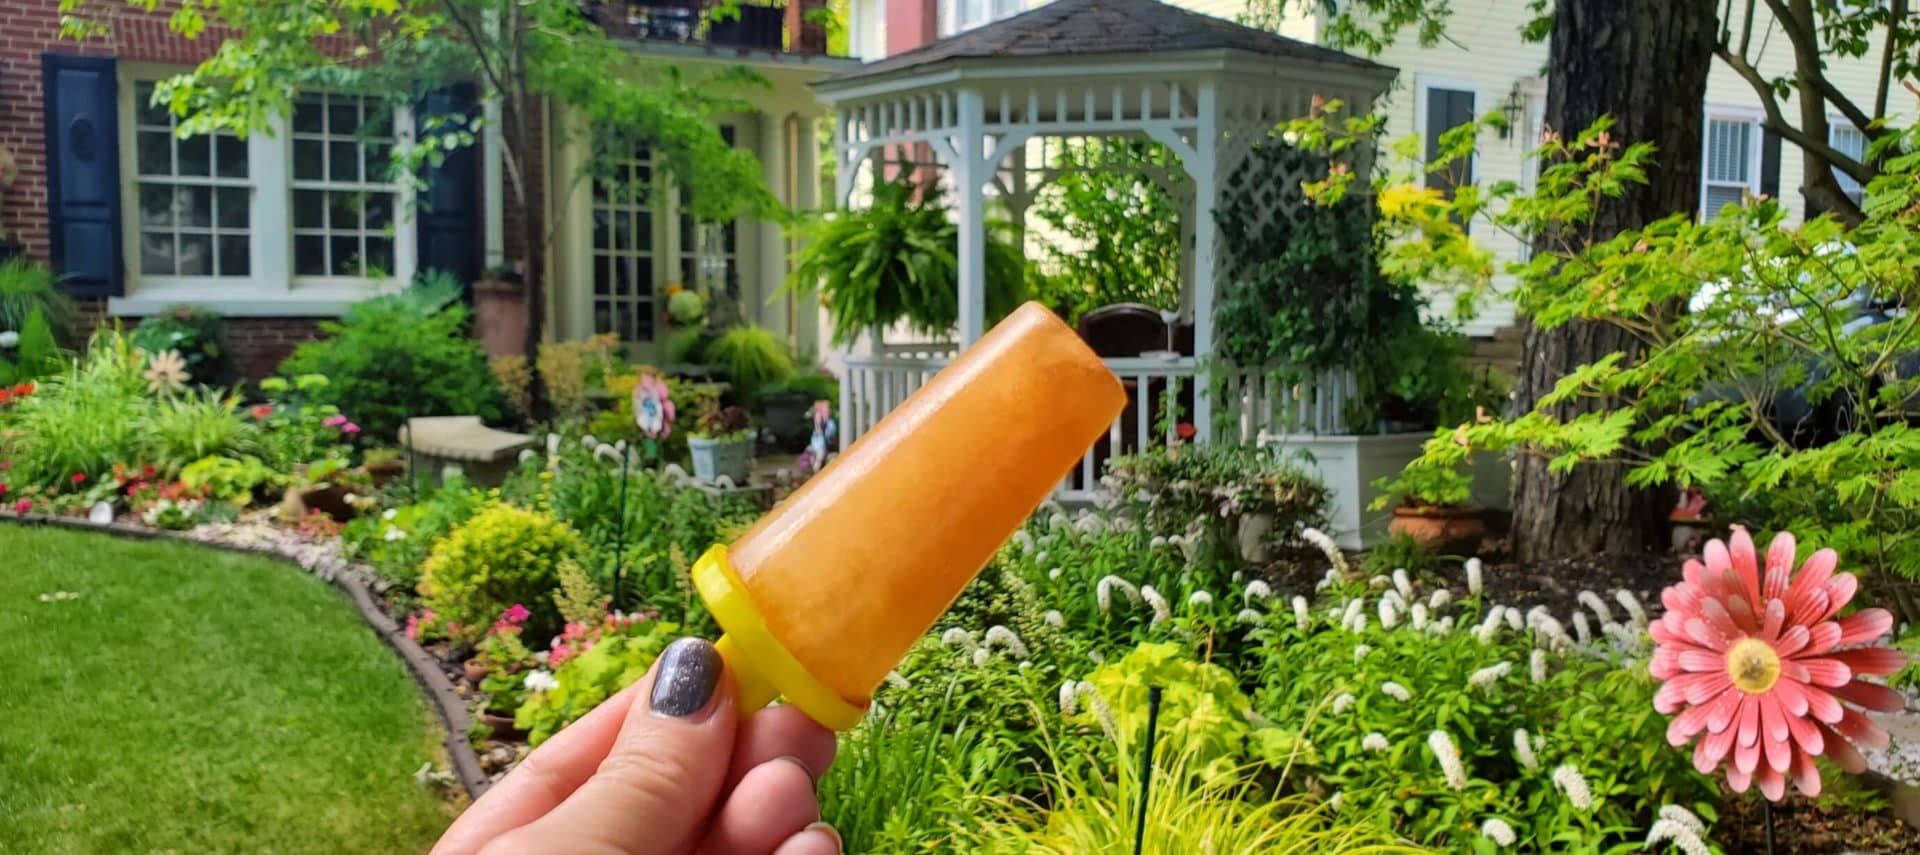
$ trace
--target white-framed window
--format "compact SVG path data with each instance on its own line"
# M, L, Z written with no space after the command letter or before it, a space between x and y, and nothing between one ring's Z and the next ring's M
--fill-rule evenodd
M1704 122L1700 213L1703 220L1713 218L1727 205L1742 205L1748 196L1759 195L1761 186L1762 128L1756 116L1740 113L1710 112Z
M396 262L396 208L401 186L392 179L392 152L395 142L392 110L367 97L333 92L303 94L295 103L291 124L291 173L294 272L297 278L364 280L392 276Z
M1829 118L1829 146L1859 161L1865 162L1868 143L1865 134L1844 118ZM1856 207L1864 204L1864 186L1840 169L1834 166L1833 173L1843 192L1852 200Z
M942 37L961 33L1023 12L1023 0L942 0L938 12L940 18L938 30Z
M360 299L411 279L417 255L409 184L392 178L391 151L407 139L412 116L375 99L334 92L303 93L290 117L243 137L224 133L181 137L171 112L151 104L156 82L174 73L166 67L123 62L120 91L124 245L129 262L125 296L110 300L109 312L144 315L176 303L196 303L232 315L329 315Z
M741 297L742 259L739 222L701 223L691 213L690 197L698 189L671 186L657 173L653 154L643 147L614 165L612 181L594 180L590 203L592 230L590 246L592 291L592 334L611 333L630 344L657 340L669 285L700 289L738 301ZM722 124L719 131L729 144L735 143L735 128Z

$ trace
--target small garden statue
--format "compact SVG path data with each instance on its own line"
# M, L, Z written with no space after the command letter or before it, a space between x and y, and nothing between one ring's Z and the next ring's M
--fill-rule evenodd
M810 408L813 431L807 447L796 462L798 473L802 478L823 468L828 459L830 446L837 433L837 424L833 417L831 405L827 400L816 400Z
M1890 736L1861 710L1899 711L1904 699L1891 689L1858 678L1896 673L1907 657L1880 644L1894 623L1890 612L1875 607L1835 618L1857 591L1858 581L1851 573L1835 573L1839 557L1833 549L1817 550L1795 571L1796 544L1790 532L1777 534L1762 562L1747 531L1736 528L1729 542L1707 541L1702 560L1687 560L1683 580L1662 591L1666 614L1648 627L1656 648L1650 663L1651 675L1665 682L1652 701L1658 712L1675 715L1668 730L1668 741L1677 748L1695 740L1694 765L1703 774L1722 767L1733 790L1743 792L1756 782L1769 803L1783 799L1789 778L1804 795L1819 796L1822 782L1814 758L1826 755L1848 772L1864 772L1867 763L1851 741L1884 750Z

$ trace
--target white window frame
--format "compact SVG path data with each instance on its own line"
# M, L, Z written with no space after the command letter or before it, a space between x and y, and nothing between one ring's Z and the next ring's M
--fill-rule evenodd
M1707 176L1711 153L1710 127L1713 121L1744 123L1750 125L1747 178L1744 188L1750 196L1760 196L1764 158L1764 114L1759 109L1708 105L1702 119L1701 166L1700 179L1697 192L1699 219L1704 221L1717 215L1719 211L1706 209L1709 186L1728 187L1739 186L1729 182L1711 182Z
M1829 115L1828 144L1838 148L1835 138L1836 132L1848 132L1862 136L1862 151L1859 157L1864 157L1867 149L1871 144L1871 139L1866 137L1852 122L1843 116ZM1859 206L1864 205L1866 190L1864 184L1859 184L1837 167L1831 167L1843 191ZM1854 190L1847 192L1847 187L1850 183L1856 185Z
M937 35L944 37L966 32L1018 14L1027 10L1027 0L941 0L936 13L938 17Z
M400 289L412 279L417 265L417 236L414 219L412 182L403 180L395 183L393 270L389 278L294 276L292 141L289 118L277 117L246 137L251 192L249 216L250 274L243 277L185 276L146 276L140 271L138 208L137 140L135 92L139 84L164 80L187 69L176 66L123 62L118 73L123 250L127 263L125 296L108 299L109 314L135 316L156 314L173 305L192 304L234 317L318 317L339 315L354 302ZM396 146L406 146L413 136L411 111L398 107L394 119Z

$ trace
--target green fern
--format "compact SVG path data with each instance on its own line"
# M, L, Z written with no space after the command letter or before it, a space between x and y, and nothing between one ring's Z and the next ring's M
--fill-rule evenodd
M24 258L17 258L0 265L0 332L15 331L26 332L28 321L37 311L49 328L65 334L71 332L78 311L72 300L58 290L56 276L50 269Z
M791 358L784 344L765 328L750 324L727 329L706 347L705 358L724 367L736 390L742 398L752 400L763 386L788 379L794 372Z

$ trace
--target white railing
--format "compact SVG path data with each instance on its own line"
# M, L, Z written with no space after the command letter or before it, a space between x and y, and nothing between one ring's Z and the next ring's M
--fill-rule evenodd
M1339 435L1351 433L1346 416L1348 405L1357 395L1357 381L1351 371L1339 370L1326 372L1312 382L1281 384L1270 371L1230 368L1220 371L1222 385L1219 408L1223 418L1217 422L1217 438L1252 445L1262 432Z
M1192 422L1199 364L1193 357L1104 358L1127 391L1128 405L1061 484L1055 495L1063 501L1088 501L1109 458L1172 442L1182 422ZM1218 440L1251 445L1261 432L1345 433L1343 411L1354 390L1354 379L1347 373L1328 374L1319 382L1281 386L1267 373L1220 368L1222 388L1214 426L1194 425L1197 433L1211 429ZM841 383L840 440L843 451L949 363L950 351L847 356ZM1166 419L1168 405L1178 407L1179 419Z

